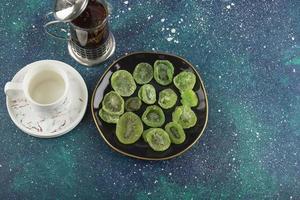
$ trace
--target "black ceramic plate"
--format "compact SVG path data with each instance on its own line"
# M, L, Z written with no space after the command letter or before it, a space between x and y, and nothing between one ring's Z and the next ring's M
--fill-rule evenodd
M173 158L181 154L190 148L201 136L206 126L208 118L208 106L207 97L203 83L199 74L191 64L185 60L177 56L161 53L140 52L130 54L123 57L118 60L111 65L102 76L98 82L92 95L91 106L93 117L97 127L101 135L107 144L115 150L125 155L136 158L148 160L161 160ZM105 94L112 90L110 83L110 76L116 71L121 69L126 70L132 73L136 65L141 62L146 62L153 65L156 60L168 60L174 65L175 71L174 76L184 70L192 71L196 74L197 80L194 89L199 97L199 103L197 107L193 109L197 116L198 120L195 127L189 129L185 129L186 135L186 139L184 143L179 145L171 144L170 148L163 152L156 152L151 149L148 144L143 141L142 137L135 143L131 145L125 145L119 142L115 134L116 124L109 124L105 122L99 117L98 112L101 107L102 100ZM179 98L176 105L180 105L180 95L177 88L172 84L165 86L161 86L153 79L150 83L156 88L157 96L159 91L169 87L176 91ZM165 112L166 120L164 125L172 120L172 113L176 106L172 108L164 111ZM146 107L146 106L143 102L143 105L139 111L135 113L141 117ZM131 96L137 96L138 89L142 86L138 85L135 93ZM144 123L144 130L148 128Z

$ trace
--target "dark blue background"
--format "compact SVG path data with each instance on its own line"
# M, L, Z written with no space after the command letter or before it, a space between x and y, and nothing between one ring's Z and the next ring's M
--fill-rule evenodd
M4 92L0 93L0 199L7 199L190 199L300 199L300 34L300 2L289 0L255 0L251 1L223 0L208 1L192 0L145 0L111 1L113 9L111 20L111 28L116 38L117 44L116 53L110 61L95 68L87 68L78 64L68 56L66 43L51 38L43 33L44 15L52 9L53 1L21 0L6 0L0 4L0 84L1 88L25 65L37 60L46 59L55 59L63 61L71 65L81 73L87 84L90 95L98 79L111 62L126 53L143 50L168 52L184 57L196 66L205 82L208 93L210 110L208 126L202 138L193 148L183 155L170 161L148 162L129 158L112 151L101 138L93 122L90 110L88 110L82 122L73 131L62 137L55 139L44 140L31 137L19 131L10 119L6 109Z

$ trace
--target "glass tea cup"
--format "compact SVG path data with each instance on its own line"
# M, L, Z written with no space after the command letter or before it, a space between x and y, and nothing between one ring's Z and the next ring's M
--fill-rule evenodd
M68 40L68 49L71 56L80 63L89 66L102 62L109 58L114 52L115 48L115 41L113 36L109 29L109 25L108 22L111 9L110 5L104 0L87 0L87 5L83 5L81 9L77 9L77 11L72 11L73 16L68 16L68 11L70 14L70 7L61 10L57 9L58 11L48 14L48 16L53 15L57 20L49 22L44 26L47 33L52 36L59 39ZM61 34L55 33L50 30L55 26L57 29L61 24L65 27L61 29ZM66 24L68 26L66 29Z

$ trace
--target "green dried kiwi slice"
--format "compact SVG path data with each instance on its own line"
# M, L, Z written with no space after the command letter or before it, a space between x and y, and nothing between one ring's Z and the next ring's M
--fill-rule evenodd
M152 80L153 76L153 67L148 63L139 63L135 68L133 73L133 77L136 82L137 83L142 85L143 84L149 83Z
M186 137L184 130L181 125L176 122L169 122L165 127L166 132L168 133L172 143L177 144L181 144L185 141Z
M144 141L148 143L147 138L147 136L151 130L156 129L154 128L150 128L146 130L144 130L144 131L142 135L142 136L144 140Z
M131 112L127 112L123 114L118 121L116 127L116 135L119 141L124 144L132 144L136 142L141 136L143 132L143 124L139 116Z
M174 80L173 80L175 85L180 91L191 90L193 89L196 82L196 77L194 73L189 71L184 71L175 76Z
M116 124L118 121L120 116L119 115L111 114L107 112L102 108L99 111L99 117L104 121L108 123Z
M112 91L108 93L104 96L102 103L102 109L108 113L116 115L120 115L124 113L124 101L122 97L117 93L114 91Z
M166 60L157 60L154 64L154 78L156 81L158 83L164 86L168 85L172 82L174 74L174 69L173 65L170 61Z
M189 128L194 127L197 121L197 118L195 114L192 109L188 106L182 105L184 106L178 106L172 114L172 119L173 121L178 123L185 129Z
M124 70L119 70L115 72L114 72L111 78L111 85L114 90L120 95L124 97L128 97L132 95L136 89L136 84L132 76L128 71Z
M140 108L142 104L141 100L137 97L131 97L127 99L125 103L125 110L128 111L132 112L133 111L138 111Z
M145 124L150 127L159 127L163 125L165 121L165 116L162 109L158 106L154 105L152 106L148 106L142 116L142 119Z
M144 103L149 104L154 104L156 101L156 91L154 87L150 84L146 84L144 85L139 89L138 96Z
M147 135L147 140L150 147L155 151L163 151L167 150L170 146L171 145L171 141L169 136L167 132L160 128L155 128L151 130L150 131Z
M193 90L186 90L182 92L181 93L181 101L182 105L186 105L190 107L194 107L198 105L198 98L196 94Z
M159 93L159 98L158 103L162 108L167 109L171 108L176 104L177 100L177 95L172 89L168 88L169 89L165 89Z

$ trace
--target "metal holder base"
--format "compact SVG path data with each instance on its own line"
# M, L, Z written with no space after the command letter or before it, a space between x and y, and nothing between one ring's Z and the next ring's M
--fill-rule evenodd
M77 45L70 40L68 43L68 50L71 57L81 64L89 67L103 62L107 60L108 58L112 56L115 51L116 45L115 39L112 33L110 33L109 38L108 38L106 43L98 48L96 49L85 49Z

